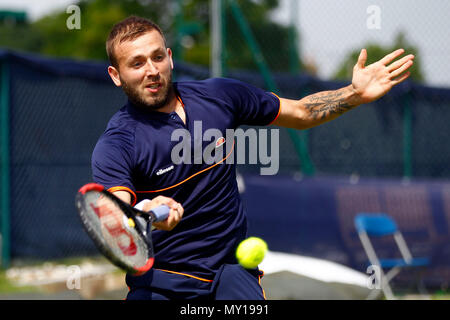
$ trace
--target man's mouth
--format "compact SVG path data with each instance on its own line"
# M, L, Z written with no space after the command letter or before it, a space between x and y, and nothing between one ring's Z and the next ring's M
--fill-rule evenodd
M146 85L145 89L146 88L149 91L153 93L155 93L159 91L159 89L163 86L159 83L151 83L153 84Z

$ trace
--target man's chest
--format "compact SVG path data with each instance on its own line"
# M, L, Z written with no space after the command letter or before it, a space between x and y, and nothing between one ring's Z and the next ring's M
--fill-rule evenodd
M140 126L136 134L136 144L135 167L133 171L133 175L136 182L136 189L151 191L167 190L197 176L209 174L220 174L221 170L220 166L227 164L227 159L231 156L234 146L233 117L224 110L217 109L196 108L196 110L186 109L184 122L178 112L174 112L162 121L153 121Z

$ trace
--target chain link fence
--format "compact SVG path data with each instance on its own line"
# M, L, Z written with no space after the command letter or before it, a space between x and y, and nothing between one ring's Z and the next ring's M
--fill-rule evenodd
M431 84L450 87L450 77L441 70L445 64L445 58L441 53L450 50L450 43L441 41L442 37L436 30L445 30L444 12L450 12L450 5L444 1L437 1L430 6L423 1L416 1L414 9L409 2L399 1L395 4L387 1L348 1L341 3L330 1L279 1L280 7L269 15L271 23L259 23L254 20L261 16L260 10L244 1L223 0L225 26L223 34L225 51L223 58L226 76L236 76L232 69L241 66L260 74L259 81L252 80L254 84L288 98L296 99L326 89L336 89L350 83L352 69L361 48L368 48L369 63L377 60L398 47L404 47L407 52L416 54L411 80L395 89L379 101L359 108L330 123L302 132L284 132L280 143L282 170L315 174L376 177L395 177L448 178L450 174L445 162L450 160L450 155L444 137L446 131L445 119L449 119L448 90L435 88ZM244 171L251 168L240 168Z

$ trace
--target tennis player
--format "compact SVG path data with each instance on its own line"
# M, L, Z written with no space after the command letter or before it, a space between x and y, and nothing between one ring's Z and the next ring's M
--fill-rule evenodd
M241 299L256 300L265 298L260 282L262 273L259 269L247 270L236 263L235 252L237 245L247 237L247 224L245 212L239 195L235 173L235 165L225 161L233 152L219 143L215 151L220 153L222 160L211 164L199 160L175 165L171 158L173 146L172 133L177 129L185 129L196 140L194 121L201 121L203 132L209 129L219 130L224 135L218 141L223 142L226 129L233 129L243 125L274 125L298 129L306 129L325 123L362 104L371 102L383 96L395 85L407 79L410 74L407 70L413 65L414 55L402 56L404 49L396 50L376 63L366 66L367 52L363 49L354 68L351 84L338 90L321 92L296 100L285 99L245 83L229 79L210 79L202 81L172 82L172 50L168 48L162 30L148 19L132 16L113 26L106 43L106 48L111 64L107 70L115 85L122 87L129 100L111 119L95 147L92 158L93 180L103 185L120 198L133 205L147 199L143 209L148 210L160 204L168 204L171 208L168 220L157 223L153 236L156 254L154 268L142 276L126 275L126 282L130 290L126 299ZM199 140L192 143L204 148L211 142Z

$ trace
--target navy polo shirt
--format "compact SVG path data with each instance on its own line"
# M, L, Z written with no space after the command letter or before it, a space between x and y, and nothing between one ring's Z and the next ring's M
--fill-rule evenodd
M227 162L228 157L234 157L233 143L226 141L226 129L235 129L241 125L268 125L276 119L280 111L280 102L277 96L245 83L236 80L218 78L201 81L174 82L175 93L184 106L186 117L186 125L175 112L167 113L139 109L129 103L119 110L110 120L105 131L96 144L92 157L93 180L111 191L125 190L131 193L133 204L144 199L151 199L159 195L167 196L182 204L184 211L183 220L171 231L154 230L153 235L155 254L155 268L185 273L210 279L223 263L236 263L235 254L236 247L247 235L247 223L236 181L235 164ZM183 163L174 163L171 158L173 147L180 146L181 138L175 140L172 134L176 130L191 134L184 141L187 150L190 145L191 152L179 151L180 155L185 156ZM217 147L210 154L217 156L215 162L198 160L194 156L199 154L198 149L210 148L215 141ZM211 136L210 142L202 135L209 129L217 129L223 137Z

